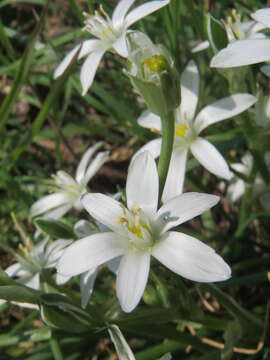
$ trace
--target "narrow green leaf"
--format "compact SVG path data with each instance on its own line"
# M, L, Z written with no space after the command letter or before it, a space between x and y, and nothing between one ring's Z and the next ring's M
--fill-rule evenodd
M110 325L108 329L112 342L113 342L117 352L119 359L120 360L136 360L133 353L124 337L119 328L117 325Z
M0 299L5 299L3 300L18 302L23 303L38 304L38 299L41 292L38 291L21 285L13 286L15 285L3 285L5 286L0 286Z
M44 232L50 236L55 238L70 239L74 238L74 234L72 228L66 225L59 221L53 220L48 220L44 219L40 218L42 219L36 219L35 222L38 227Z

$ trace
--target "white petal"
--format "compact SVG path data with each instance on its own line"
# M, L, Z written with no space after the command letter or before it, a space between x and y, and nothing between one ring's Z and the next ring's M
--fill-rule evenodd
M75 223L73 230L75 234L78 238L82 238L87 236L96 231L95 227L88 221L83 219L82 219Z
M97 274L97 270L98 269L94 268L84 273L80 276L80 287L82 299L81 300L81 304L82 308L85 308L93 291L93 289L95 281Z
M199 133L208 126L220 121L230 118L237 115L241 113L253 105L258 100L255 96L248 94L234 94L234 95L224 98L212 104L205 107L200 111L195 120L195 128L198 134Z
M84 154L81 159L77 168L75 178L78 183L80 183L84 176L86 171L86 169L94 154L98 149L104 145L104 142L100 141L101 142L98 142L94 145L88 148L88 149Z
M36 290L39 290L40 286L40 277L39 273L37 273L29 279L20 281L26 286Z
M101 40L93 39L89 39L91 40L87 40L82 43L80 51L78 58L79 59L80 59L92 52L93 52L102 48L102 42Z
M231 43L224 49L217 53L212 59L210 65L212 67L220 67L224 68L231 67L236 67L248 65L270 60L270 39L251 39L249 40L238 40Z
M207 40L205 41L204 41L200 43L192 49L192 53L200 52L201 51L205 50L209 48L209 41Z
M147 151L151 154L153 158L155 158L159 157L161 150L162 138L160 138L152 140L146 144L135 153L133 157L132 161L134 161L135 157L142 153Z
M122 257L118 271L117 278L116 286L117 294L120 304L122 308L125 312L131 312L138 304L144 292L148 277L150 265L150 252L129 252Z
M84 62L81 69L80 78L81 83L82 87L82 95L85 95L90 87L96 74L97 68L100 62L102 57L107 49L103 49L90 53Z
M210 172L217 176L228 180L231 179L232 175L226 162L222 155L219 152L211 143L204 139L199 136L192 144L190 147L192 153L197 160Z
M119 218L123 217L123 207L121 203L115 200L108 196L102 194L96 193L90 193L92 194L87 194L82 197L81 201L84 207L94 219L98 220L98 221L106 226L110 229L117 232L122 232L122 225L119 221Z
M53 242L47 247L45 255L47 262L46 266L43 266L47 268L55 267L62 254L66 247L70 245L73 241L72 240L68 240L60 239Z
M263 24L267 27L270 28L270 9L268 8L262 8L264 9L257 10L255 13L251 14L252 18L257 21Z
M137 156L131 163L128 170L127 182L126 186L127 204L128 208L131 210L134 205L151 214L155 213L157 209L158 202L159 180L155 161L149 152L145 151Z
M190 280L202 282L213 282L226 280L231 277L231 272L230 268L218 254L211 248L197 239L182 233L174 232L169 232L167 237L157 245L152 254L155 257L164 265L174 272Z
M30 217L34 217L42 214L62 205L67 205L70 201L70 197L66 193L60 192L56 192L58 193L51 194L46 196L35 202L32 206L30 210Z
M61 274L67 276L74 276L83 273L108 261L113 258L123 254L124 250L120 245L119 237L113 233L108 232L106 233L102 233L91 235L85 238L76 241L65 250L57 266L57 271Z
M201 214L217 204L219 200L218 196L207 194L192 192L189 192L182 194L164 204L159 210L157 216L160 220L164 221L164 226L163 231L166 231L171 228L179 225Z
M265 65L260 68L260 69L266 76L270 77L270 65Z
M72 208L72 204L68 203L69 204L64 204L56 208L49 211L45 214L43 215L42 213L42 217L43 219L47 219L58 220L59 219L65 214Z
M113 26L117 28L122 25L127 12L132 5L135 1L136 0L120 0L117 5L113 12L112 16L112 20Z
M108 328L109 333L112 341L113 342L119 359L122 360L136 360L134 355L122 333L117 325L111 324Z
M227 197L229 202L231 203L235 202L239 199L241 198L245 191L245 183L242 179L238 179L233 183L228 186L227 193Z
M165 202L181 194L183 189L183 185L185 176L186 164L188 149L182 148L177 148L173 150L166 181L164 189L162 196L162 201Z
M246 164L242 163L233 163L230 165L232 169L246 176L247 176L251 175L248 173L250 173L250 169Z
M111 271L115 274L117 274L117 273L121 259L121 257L116 257L118 258L115 258L107 262L107 265L110 270Z
M121 56L125 58L128 57L128 50L126 42L126 32L124 32L113 44L112 46L117 53Z
M97 154L97 156L93 159L86 172L85 177L83 180L83 184L85 184L86 185L99 170L108 159L109 155L109 151L104 151L106 152L101 152Z
M161 120L159 116L153 113L148 110L145 110L140 116L137 121L139 125L146 128L153 129L159 131L161 131Z
M199 75L198 68L194 61L190 61L187 66L183 72L181 76L181 103L180 107L181 121L184 119L190 122L194 117L198 101L199 85L200 80Z
M19 263L15 263L11 265L5 269L5 273L9 276L11 277L20 276L21 272L23 271L24 274L24 270L21 264Z
M56 273L56 284L58 285L62 285L69 281L72 277L73 276L65 276L58 273Z
M79 50L81 45L78 45L70 51L64 58L62 61L57 67L54 72L54 76L53 74L54 79L55 79L62 75L67 68L71 63L73 59L76 55L78 51Z
M170 0L157 0L155 1L150 1L143 4L137 7L128 14L125 19L125 24L126 28L130 27L132 24L152 13L169 4Z

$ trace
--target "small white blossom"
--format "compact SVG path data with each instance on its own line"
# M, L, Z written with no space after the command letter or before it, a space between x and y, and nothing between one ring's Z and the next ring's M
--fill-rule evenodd
M254 21L245 21L241 22L240 16L234 9L231 15L223 22L227 34L228 42L231 43L237 40L252 39L259 39L266 38L266 34L259 32L267 27L261 23ZM196 46L192 50L193 53L201 51L206 49L210 46L209 41L203 41Z
M168 174L163 194L163 201L166 201L182 193L188 151L190 150L195 158L210 172L215 175L230 180L231 173L225 159L213 145L202 137L200 135L203 130L210 125L237 115L244 111L256 102L257 98L249 94L236 94L222 99L205 107L196 115L196 111L199 94L199 74L198 69L194 61L190 61L184 71L181 77L181 103L175 114L175 135L172 156ZM142 126L149 128L155 132L159 133L162 131L160 118L146 110L137 121ZM150 151L154 159L160 155L161 147L161 137L149 142L139 150L139 153L146 150Z
M87 192L87 184L108 158L109 152L107 151L98 153L94 159L93 157L96 152L103 144L103 142L99 142L88 149L83 156L76 170L75 179L65 172L63 171L58 171L54 178L56 189L54 193L46 196L35 202L30 209L30 217L42 216L43 218L54 219L58 219L60 218L73 207L80 211L82 208L80 197Z
M144 152L136 157L129 167L126 187L127 203L127 208L119 202L102 194L86 194L82 200L83 205L93 218L105 225L110 231L91 235L77 241L66 249L57 266L57 271L64 276L74 276L85 272L110 260L122 256L117 273L116 290L122 309L127 312L132 311L138 304L143 294L149 274L151 256L153 256L172 271L188 279L203 282L223 281L229 278L231 273L230 268L214 250L197 239L183 233L169 230L199 215L216 204L219 200L218 196L196 193L185 193L171 200L158 209L159 180L156 165L154 159L149 152Z
M223 68L244 66L266 61L270 60L270 38L253 38L251 39L237 40L228 44L228 46L220 51L212 58L211 65L213 67L219 67ZM267 28L270 28L270 11L269 7L264 9L261 9L252 14L251 15L253 19ZM261 69L266 75L270 74L269 66L266 66Z
M160 0L150 1L143 4L128 12L128 11L135 1L136 0L120 0L114 11L111 19L102 7L92 15L86 13L85 30L97 38L84 41L82 45L78 45L70 51L56 69L54 75L55 78L59 77L65 70L71 62L75 55L79 52L78 57L80 59L86 56L86 58L82 66L80 77L83 90L83 96L87 92L92 83L98 66L103 56L106 51L113 50L123 57L127 57L126 34L129 27L142 18L167 5L170 0Z
M66 246L70 245L72 241L66 240L57 240L49 244L48 242L48 238L46 238L38 242L35 246L31 245L25 246L21 246L19 252L14 256L17 258L18 262L11 265L4 271L11 277L18 278L18 282L23 283L24 285L37 290L40 289L40 275L43 269L52 268L56 267L56 265Z

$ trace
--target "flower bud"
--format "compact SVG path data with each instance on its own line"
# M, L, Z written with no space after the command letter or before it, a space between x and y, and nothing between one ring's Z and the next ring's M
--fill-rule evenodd
M179 76L172 59L169 53L162 46L154 45L150 39L145 34L138 32L130 32L127 37L127 43L129 54L129 70L125 72L129 77L134 87L144 99L150 111L160 116L169 112L179 106L180 98L180 91Z

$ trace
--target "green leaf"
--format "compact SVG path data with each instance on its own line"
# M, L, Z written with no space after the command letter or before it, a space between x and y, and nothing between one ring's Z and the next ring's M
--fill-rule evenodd
M224 334L225 343L225 347L222 351L221 358L221 360L229 360L232 358L233 354L233 349L234 347L241 338L242 336L242 331L241 326L238 321L234 321L229 323L227 328Z
M44 232L50 236L52 237L64 239L70 239L74 238L74 234L72 228L66 225L59 221L53 220L40 219L36 219L35 222L38 227Z
M70 332L75 333L81 333L89 331L93 329L93 325L97 326L97 323L91 315L80 307L77 303L70 299L65 296L58 294L44 294L40 296L40 300L41 314L42 318L47 325Z
M108 329L112 342L113 342L117 352L119 359L120 360L136 360L133 353L124 337L119 328L117 325L111 325Z
M22 303L38 304L39 294L40 296L41 292L18 284L17 286L13 285L10 285L0 286L0 299Z
M206 23L208 38L211 46L214 53L218 52L221 49L227 46L228 43L226 30L225 27L222 22L221 22L215 18L210 14L208 14L206 19Z

